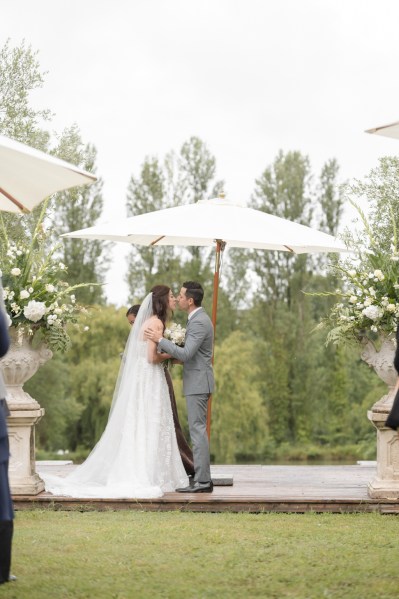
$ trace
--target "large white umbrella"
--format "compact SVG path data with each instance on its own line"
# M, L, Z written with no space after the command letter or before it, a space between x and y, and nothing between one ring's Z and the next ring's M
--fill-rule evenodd
M340 241L330 235L300 224L251 208L230 202L221 193L221 197L147 213L101 224L88 228L67 233L64 237L115 241L148 246L175 245L212 246L218 238L230 247L287 251L298 254L312 252L333 252L346 251L346 246Z
M200 201L194 203L147 213L64 234L63 237L99 240L108 240L148 246L175 245L182 246L216 246L216 254L213 293L212 320L216 331L217 306L221 255L226 245L230 247L284 251L296 254L321 252L328 253L348 251L342 242L327 234L297 223L277 217L267 213L230 202L222 195L218 198ZM210 427L210 403L209 401L208 418L208 434Z
M390 124L377 127L366 130L366 132L372 134L376 134L393 138L399 138L399 122L395 122Z
M81 185L90 184L96 181L96 177L92 174L81 169L71 164L11 139L0 135L0 210L14 212L28 212L45 198L58 191Z
M149 246L175 245L182 246L216 246L216 263L214 288L213 323L216 328L216 314L220 253L226 246L230 247L284 251L296 254L322 252L326 253L347 251L345 244L330 235L300 224L254 209L230 202L221 194L219 198L198 201L197 203L178 206L101 224L88 228L64 234L63 237L114 241Z

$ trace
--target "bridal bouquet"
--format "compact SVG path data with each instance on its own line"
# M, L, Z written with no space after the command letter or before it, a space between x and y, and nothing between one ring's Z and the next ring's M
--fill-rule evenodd
M51 247L48 236L39 220L33 232L25 231L25 235L19 240L13 240L9 238L3 222L0 250L3 284L4 303L10 326L14 327L20 335L27 335L31 337L41 337L50 349L63 352L69 348L70 340L66 330L66 323L76 323L78 314L87 311L76 303L74 291L85 284L70 286L67 280L67 268L57 257L59 245Z
M165 327L164 336L166 339L171 341L177 345L183 348L185 339L186 329L179 324L175 323L171 323L166 329Z
M185 339L186 329L179 324L173 322L169 324L168 328L165 328L164 335L165 339L170 341L180 347L183 347ZM172 359L165 361L165 366L170 370L173 366L173 360Z

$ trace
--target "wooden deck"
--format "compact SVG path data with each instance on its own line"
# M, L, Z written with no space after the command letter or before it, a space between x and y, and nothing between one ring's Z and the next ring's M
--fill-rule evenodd
M79 499L57 496L44 492L36 496L14 496L14 503L16 510L29 509L86 510L138 510L159 511L172 510L202 512L294 512L301 513L310 511L321 512L364 512L399 513L399 500L375 500L368 497L367 484L375 475L375 465L324 466L258 465L242 466L236 465L212 466L212 477L216 479L225 475L232 476L234 481L233 486L215 486L213 494L191 494L169 493L158 499ZM45 471L64 476L73 469L75 465L46 465L39 462L37 466L38 473Z

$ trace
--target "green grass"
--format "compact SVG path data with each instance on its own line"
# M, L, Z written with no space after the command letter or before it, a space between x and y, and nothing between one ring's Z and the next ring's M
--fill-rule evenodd
M22 511L16 514L12 572L18 576L18 582L0 586L0 598L32 599L161 598L179 599L264 597L269 598L319 599L327 598L378 599L397 598L399 593L399 521L398 517L375 514L219 514L125 512L82 512Z

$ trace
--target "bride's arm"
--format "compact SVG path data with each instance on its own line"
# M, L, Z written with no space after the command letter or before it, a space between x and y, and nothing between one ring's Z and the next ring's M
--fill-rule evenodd
M172 357L171 355L166 353L157 353L157 344L153 341L147 339L147 356L148 362L155 364L160 363ZM157 319L152 325L154 330L156 331L159 336L163 336L163 326L160 320Z

